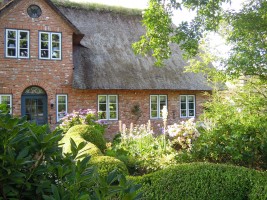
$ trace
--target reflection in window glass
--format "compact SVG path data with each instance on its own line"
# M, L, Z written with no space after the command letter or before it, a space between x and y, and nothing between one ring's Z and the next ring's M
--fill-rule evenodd
M195 117L195 96L193 95L181 95L180 98L180 117Z
M8 109L10 114L12 114L12 95L7 95L5 94L1 95L0 93L0 104L5 104L7 109Z
M165 95L151 95L150 98L150 118L161 118L162 116L161 110L163 109L163 106L167 105L167 96Z
M67 103L68 105L67 95L65 94L59 94L58 93L56 102L57 108L57 121L60 121L67 113Z
M99 95L98 98L98 113L99 119L113 120L117 120L118 118L118 99L117 95Z

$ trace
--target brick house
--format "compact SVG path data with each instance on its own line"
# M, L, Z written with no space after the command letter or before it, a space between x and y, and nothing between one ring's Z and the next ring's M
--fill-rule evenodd
M184 73L183 69L186 63L182 58L181 52L178 47L173 46L173 55L166 63L166 67L160 68L153 66L154 58L135 55L132 50L131 45L145 32L140 22L142 15L124 14L113 11L87 9L83 7L71 7L59 2L54 3L49 0L11 0L1 6L0 13L0 103L6 103L11 109L12 115L27 116L28 120L41 124L49 123L53 127L59 122L65 112L82 109L92 109L97 111L100 117L109 123L108 133L115 133L118 129L119 120L127 124L132 123L145 123L150 119L152 124L162 123L160 111L163 105L167 105L170 123L189 117L198 117L202 110L202 104L206 98L202 92L211 90L202 74Z

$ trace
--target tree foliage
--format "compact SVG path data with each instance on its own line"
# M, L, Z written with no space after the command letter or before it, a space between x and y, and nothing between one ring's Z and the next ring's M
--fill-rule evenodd
M240 75L257 75L262 78L266 78L267 71L266 60L266 47L267 23L266 16L267 2L260 0L249 0L240 11L226 10L222 9L224 4L231 4L231 0L185 0L181 1L177 0L150 0L148 8L144 12L142 24L146 27L146 34L141 37L140 41L133 44L136 53L148 54L150 51L156 60L155 64L159 66L164 64L164 59L169 58L171 54L170 43L177 43L183 51L186 59L197 55L199 51L199 46L206 33L215 31L219 32L221 24L226 25L227 29L224 36L231 47L230 57L226 61L226 71L231 75L239 76ZM174 12L176 12L185 8L195 12L195 17L189 22L182 21L179 25L174 26L170 20Z

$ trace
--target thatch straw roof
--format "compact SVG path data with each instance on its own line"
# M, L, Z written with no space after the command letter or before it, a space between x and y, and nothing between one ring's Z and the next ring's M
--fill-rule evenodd
M79 8L74 8L63 6L58 6L61 12L85 35L81 42L81 46L75 46L74 51L74 74L73 87L80 89L156 89L183 90L212 90L207 84L206 80L201 74L185 73L183 67L187 64L182 58L181 50L176 46L173 47L173 54L171 58L166 61L166 66L160 68L153 66L154 60L150 57L142 57L134 54L131 46L133 42L138 41L139 37L143 34L145 30L140 24L141 16L120 14L110 11L105 11L91 10Z

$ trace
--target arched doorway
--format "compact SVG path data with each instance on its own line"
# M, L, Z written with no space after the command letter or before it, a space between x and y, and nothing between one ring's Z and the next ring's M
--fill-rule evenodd
M21 110L22 116L27 116L27 120L31 122L36 122L36 124L41 125L46 124L47 122L47 95L45 91L41 88L37 86L30 86L24 90L21 100Z

